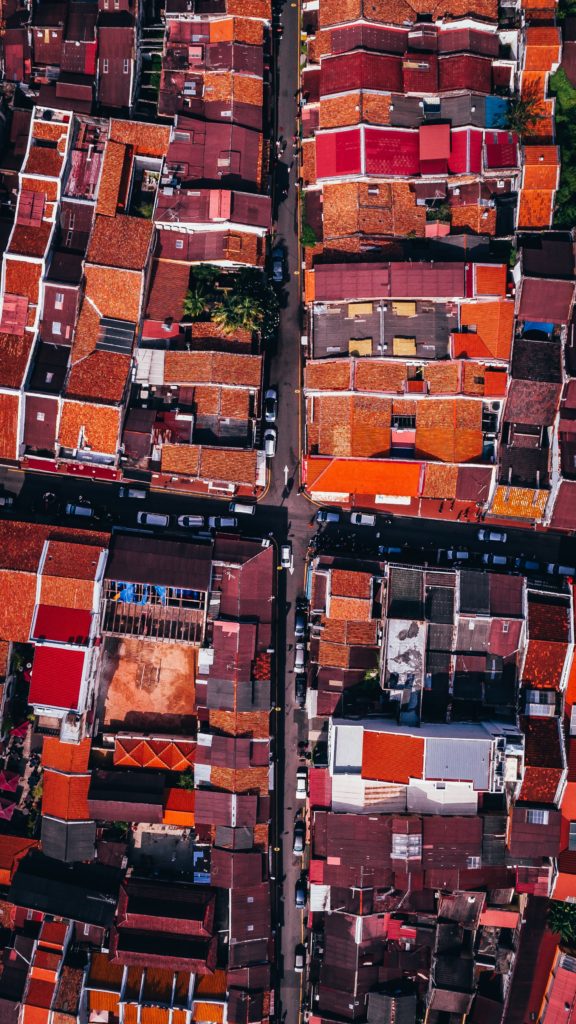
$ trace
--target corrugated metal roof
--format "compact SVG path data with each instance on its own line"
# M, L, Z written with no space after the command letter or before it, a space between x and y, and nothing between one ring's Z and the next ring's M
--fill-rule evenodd
M429 737L426 741L425 762L424 770L426 779L435 780L470 781L477 791L486 791L489 787L490 755L492 744L490 740L460 740L447 736L442 738Z

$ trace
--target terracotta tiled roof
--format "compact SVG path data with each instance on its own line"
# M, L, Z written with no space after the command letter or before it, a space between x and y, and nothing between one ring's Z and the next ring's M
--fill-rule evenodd
M242 736L251 736L255 738L268 738L270 726L268 712L234 712L215 710L209 710L209 720L211 727L229 735Z
M10 885L13 874L20 860L31 848L35 848L39 845L37 840L5 834L0 837L0 881L2 885Z
M431 20L435 21L440 18L453 19L470 15L470 5L468 0L453 0L440 3L435 0L431 6L420 0L377 0L369 3L364 0L321 0L320 7L320 26L339 25L356 20L362 17L371 21L401 26L415 21L419 13L425 13L431 16ZM498 15L498 8L495 0L475 0L474 13L481 18L496 22Z
M355 363L355 388L359 391L371 391L389 394L403 394L405 381L407 376L407 368L404 362L396 360L361 358Z
M88 990L88 1009L97 1013L107 1012L112 1014L117 1017L119 1016L119 995L111 992L97 991Z
M53 229L53 224L43 221L39 225L33 226L28 226L16 224L10 239L9 251L16 254L34 257L43 257L46 251L49 239Z
M251 17L266 21L270 20L271 16L271 9L270 0L228 0L227 9L229 14L241 16L245 18Z
M200 447L195 445L165 444L162 446L161 459L161 463L162 471L175 474L182 474L192 476L198 476L200 461Z
M77 448L81 431L83 431L84 442L90 445L93 451L109 454L116 454L119 441L120 419L120 410L116 407L76 401L65 399L63 403L59 432L59 444L67 448Z
M424 378L428 383L430 395L441 394L457 394L460 390L460 363L455 362L447 362L429 363L425 365L423 374Z
M532 189L522 188L520 192L520 198L518 218L518 228L543 228L551 226L553 210L554 192L538 186ZM533 168L534 172L541 169ZM556 169L552 172L556 175Z
M514 315L514 302L502 299L497 301L486 301L471 303L464 302L460 307L461 325L469 327L475 325L476 329L474 333L454 334L454 353L456 357L479 358L495 358L508 361L510 356Z
M142 270L146 264L154 228L151 220L128 216L117 216L112 219L96 215L87 253L87 262L127 270Z
M24 168L24 172L28 174L35 174L44 175L48 177L59 177L63 163L63 155L55 149L51 149L36 145L30 149Z
M313 184L316 180L316 149L315 140L304 140L302 144L301 157L301 171L303 180L305 184Z
M45 736L43 741L42 754L42 764L44 768L51 769L66 773L83 773L87 771L91 747L91 741L88 737L77 744L61 742L58 738Z
M443 499L452 499L456 497L456 492L458 473L458 466L454 465L437 463L430 463L426 465L426 470L423 491L423 497Z
M89 543L80 544L70 541L50 539L43 570L45 574L78 580L95 581L100 554L107 549L103 546Z
M118 143L131 146L135 154L158 157L162 157L166 155L170 138L170 127L156 124L138 122L116 119L110 119L110 139Z
M91 778L90 774L82 775L67 775L49 770L45 770L43 775L42 814L70 821L83 821L90 820L87 797Z
M562 774L562 769L537 767L528 765L525 769L524 777L518 799L522 801L541 803L553 803L555 799Z
M201 1022L209 1022L209 1024L220 1024L224 1019L224 1004L219 1004L195 1001L193 1004L191 1019L196 1024L201 1024Z
M125 160L127 155L126 145L109 140L106 146L100 179L96 209L98 213L110 217L114 217L116 213Z
M353 598L339 597L332 597L330 604L330 614L333 619L346 621L351 620L366 621L371 619L372 608L371 602Z
M99 350L93 352L74 363L70 371L66 386L66 395L71 398L86 399L92 399L102 402L120 403L124 395L131 364L130 357L122 354Z
M507 274L507 268L504 264L492 265L484 265L480 264L475 267L475 291L477 296L496 296L504 298L506 296Z
M331 570L330 579L330 589L332 594L345 597L354 598L360 598L364 600L370 599L372 594L372 574L367 572L359 571L344 570L335 568Z
M36 576L28 573L2 569L0 573L0 637L4 640L21 643L25 643L29 641L32 618L36 597Z
M411 778L422 779L424 764L424 739L399 734L372 732L365 729L363 739L361 778L407 784Z
M486 207L476 204L452 206L450 212L450 218L452 229L456 231L466 228L477 234L484 234L492 236L496 235L496 211L495 207Z
M23 296L27 297L35 306L38 302L39 290L39 284L42 274L42 264L27 262L14 257L5 259L5 293Z
M201 467L200 471L203 478L207 480L226 481L254 486L256 478L256 466L257 456L256 451L251 450L207 448L202 448L201 457Z
M310 390L346 390L350 388L351 376L351 364L349 360L343 359L335 359L333 360L311 360L307 361L304 373L304 383L306 388Z
M228 986L226 972L220 969L209 975L198 976L194 990L196 995L201 995L206 998L225 994Z
M40 602L43 606L47 606L59 609L58 615L62 615L64 609L78 609L86 611L92 611L94 600L94 585L92 581L55 577L43 574L41 579Z
M310 458L305 461L307 489L316 494L330 493L359 494L365 495L376 494L385 494L400 495L404 497L417 497L420 492L421 463L412 461L408 463L398 461L335 458Z
M548 71L560 61L561 51L561 31L559 27L549 26L530 26L526 28L525 37L524 71Z
M522 677L523 684L536 689L559 689L561 679L568 651L567 644L534 639L529 641L527 648Z
M118 766L129 767L147 768L172 771L184 771L195 763L196 744L194 740L180 739L182 740L126 736L119 735L115 737L114 764Z
M529 520L541 521L549 496L548 491L516 487L498 486L493 499L491 511L494 516L507 516Z
M25 332L22 337L10 334L0 333L0 387L19 389L23 384L33 344L33 333Z
M142 277L138 272L102 266L86 265L85 269L86 283L86 294L102 316L109 317L136 322L139 318Z
M325 184L323 192L323 227L325 240L356 234L374 236L403 236L412 231L423 236L426 216L425 208L416 206L416 196L406 182L352 182L348 183Z
M194 383L201 382L218 383L255 389L260 387L262 371L262 357L258 355L249 355L220 352L201 351L179 352L165 353L164 376L165 383Z

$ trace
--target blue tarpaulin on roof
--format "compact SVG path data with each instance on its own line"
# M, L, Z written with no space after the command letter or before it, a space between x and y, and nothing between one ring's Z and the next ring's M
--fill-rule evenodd
M531 330L537 330L548 334L552 334L554 326L554 324L549 322L525 321L524 326L524 332Z
M498 96L487 96L485 103L485 123L487 128L498 128L502 129L506 127L508 108L508 99Z

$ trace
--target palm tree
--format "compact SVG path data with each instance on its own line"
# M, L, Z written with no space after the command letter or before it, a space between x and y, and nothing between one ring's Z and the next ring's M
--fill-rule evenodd
M551 930L560 935L563 942L572 946L576 944L576 905L554 900L549 903L548 918L548 925Z
M209 288L214 288L221 274L221 269L213 264L207 263L202 263L194 267L192 273L194 281L203 283Z
M185 318L193 320L197 320L206 310L210 300L210 296L206 285L201 281L193 282L192 286L186 293L183 304L183 313Z
M232 294L225 297L223 301L218 303L214 308L213 319L225 334L232 334L238 330L247 330L253 333L261 329L264 317L264 313L257 300L252 297L245 295Z

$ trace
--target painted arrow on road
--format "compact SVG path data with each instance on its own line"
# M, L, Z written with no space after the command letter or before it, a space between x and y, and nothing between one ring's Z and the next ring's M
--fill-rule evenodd
M294 567L292 564L289 568L289 572L292 576L294 572Z
M288 465L285 465L284 470L285 486L287 485L288 481L289 472L289 468Z

